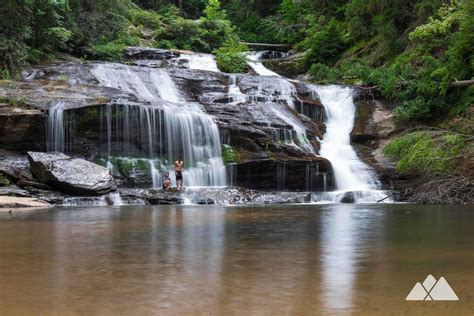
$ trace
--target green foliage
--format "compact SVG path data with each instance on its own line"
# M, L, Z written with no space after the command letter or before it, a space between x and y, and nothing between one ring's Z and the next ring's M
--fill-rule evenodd
M463 135L441 132L434 132L420 131L407 134L393 140L384 147L384 154L389 157L397 161L397 170L402 173L416 173L427 177L433 176L437 173L448 173L453 171L455 167L455 158L465 147L468 141Z
M210 20L226 20L227 18L225 11L221 9L221 4L219 0L209 0L207 5L205 9L203 11L205 19Z
M228 145L222 145L222 155L224 163L225 164L229 164L239 162L238 155L232 147Z
M161 17L159 14L153 11L149 11L137 8L135 8L131 10L131 21L134 25L138 26L142 26L155 30L159 29L162 26Z
M319 83L331 83L338 82L341 78L341 72L336 68L330 67L324 64L320 63L316 63L311 65L310 69L308 72L313 80Z
M335 19L331 19L327 24L323 23L314 25L310 36L306 38L302 46L310 50L305 55L305 61L308 65L320 63L323 63L331 65L335 62L346 47L338 23Z
M11 72L8 68L3 68L1 69L0 70L0 79L3 80L13 80L14 78L13 74Z
M225 12L220 9L219 1L212 1L205 9L204 16L197 20L191 20L181 17L176 7L171 6L163 15L161 21L163 25L155 31L156 37L155 47L179 49L210 53L215 49L222 46L226 40L235 36L235 31L230 21L225 19Z
M244 73L247 69L247 65L246 58L244 54L245 51L248 51L248 47L240 42L238 38L229 38L223 45L223 46L213 51L216 56L217 65L220 70L225 72L232 73Z
M21 108L28 108L28 100L25 96L21 95L19 95L15 93L16 94L8 98L0 98L0 102L3 103L5 103L11 106Z

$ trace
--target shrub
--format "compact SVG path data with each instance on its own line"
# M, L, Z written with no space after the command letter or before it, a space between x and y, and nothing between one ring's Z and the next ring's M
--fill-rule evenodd
M213 51L216 56L217 65L220 70L225 72L232 73L241 73L246 72L247 68L247 61L244 52L248 50L247 46L241 43L237 37L226 40L223 46Z
M341 72L336 68L327 66L323 64L319 63L315 64L313 64L308 72L313 80L319 83L333 83L339 81L341 78Z
M149 11L136 8L131 10L131 22L135 25L139 26L143 26L152 29L159 29L162 25L161 18L159 14L152 11Z
M238 155L232 147L228 145L222 145L222 154L223 160L225 164L235 163L238 162Z

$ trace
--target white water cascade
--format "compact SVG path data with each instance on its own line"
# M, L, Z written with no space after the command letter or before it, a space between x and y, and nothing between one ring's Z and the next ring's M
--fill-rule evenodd
M250 52L246 53L246 54L248 60L248 64L258 75L263 76L270 76L281 77L281 76L265 67L260 60L264 52L260 51L261 52Z
M380 184L374 171L360 159L351 144L350 137L354 124L356 109L353 100L353 90L348 87L336 86L310 86L318 94L326 112L327 117L325 138L321 143L320 155L329 160L332 164L337 191L321 193L319 199L334 202L340 202L350 192L353 194L355 202L374 203L387 197L389 193L380 190Z
M106 118L105 130L107 135L108 151L109 158L123 152L129 152L134 150L125 147L139 145L147 150L150 161L148 163L154 186L161 185L161 174L167 170L174 179L173 163L179 156L183 157L186 166L184 176L186 186L226 186L226 172L221 156L221 146L218 128L211 116L207 115L198 103L184 103L183 99L166 70L131 66L120 64L98 64L91 71L102 85L120 89L126 92L132 93L144 101L149 101L151 105L133 104L107 105L103 114ZM112 147L112 139L119 140L120 148ZM138 159L129 159L128 163L135 163ZM119 157L123 160L128 158Z
M375 173L370 167L360 160L350 142L350 137L354 124L356 109L353 100L353 93L352 88L336 86L320 86L308 85L314 94L318 95L325 109L327 118L326 126L327 130L321 143L320 155L330 161L332 165L336 184L336 191L315 194L315 200L326 202L341 202L344 198L348 198L348 194L352 195L354 202L367 203L375 203L381 200L385 202L393 202L388 197L390 193L379 189L381 185L377 178ZM259 76L272 76L276 77L274 85L278 85L281 97L290 107L294 108L293 99L294 95L293 91L294 87L291 81L266 68L260 61L265 52L248 52L247 56L249 65ZM300 147L306 151L314 153L314 149L305 139L304 128L299 120L294 120L277 109L272 108L275 114L284 121L293 127L300 141Z
M219 72L219 70L216 63L214 55L208 54L198 53L194 53L196 54L181 54L180 59L184 59L188 60L188 65L189 69L200 70Z
M259 75L265 77L273 76L279 78L269 78L270 81L266 90L273 90L275 95L270 98L261 93L262 87L257 87L259 88L254 96L255 100L268 99L268 107L276 116L288 125L293 127L295 133L294 137L290 130L283 130L275 131L272 137L281 139L287 144L291 144L305 152L311 155L317 155L313 146L309 141L306 135L306 128L302 122L286 110L282 108L285 104L292 109L295 110L294 100L297 96L297 92L295 87L290 80L282 77L264 66L260 60L265 52L264 50L259 52L246 52L248 65ZM277 102L278 104L272 103ZM296 139L298 144L295 142Z
M52 151L63 152L65 151L66 134L64 120L64 109L67 104L68 103L60 101L52 106L49 110L47 125L47 147L48 151Z

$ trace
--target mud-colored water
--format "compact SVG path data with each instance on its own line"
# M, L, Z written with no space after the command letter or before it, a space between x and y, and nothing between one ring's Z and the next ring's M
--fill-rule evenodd
M53 209L28 213L0 214L0 315L44 314L159 315L322 315L327 314L392 315L474 315L474 209L465 206L355 205L321 205L301 206L279 206L226 208L203 206L164 207L136 206ZM417 281L422 282L428 274L445 277L460 299L452 302L408 302L404 299Z

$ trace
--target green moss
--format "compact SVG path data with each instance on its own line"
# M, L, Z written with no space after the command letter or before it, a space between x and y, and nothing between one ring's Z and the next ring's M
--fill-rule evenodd
M0 173L0 186L10 185L11 184L10 180L7 176L2 173Z
M402 173L409 173L413 172L427 176L431 176L437 173L447 173L452 172L455 168L455 158L466 148L467 140L464 136L442 131L433 132L429 131L420 131L407 134L395 139L385 146L384 150L384 154L388 157L397 161L397 170Z
M239 161L238 154L231 146L227 145L222 145L222 154L223 160L225 164L235 163Z
M28 108L28 98L25 96L15 96L11 98L1 98L0 96L0 103L5 103L10 105L14 107L23 108Z

